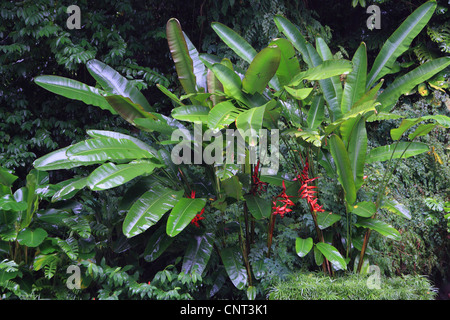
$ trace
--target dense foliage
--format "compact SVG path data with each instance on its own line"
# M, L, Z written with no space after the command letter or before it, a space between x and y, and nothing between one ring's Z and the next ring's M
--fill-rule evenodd
M174 3L115 1L111 5L80 3L84 27L78 31L65 29L66 7L49 1L6 3L0 12L3 17L0 66L5 87L1 93L2 140L0 162L0 290L4 298L156 299L265 298L287 298L278 288L289 288L294 273L319 270L328 277L343 279L358 291L373 264L379 266L385 276L425 274L442 287L449 277L449 156L448 59L446 45L447 10L434 1L403 4L385 12L387 26L373 35L365 30L365 2L334 3L339 16L364 12L348 24L356 33L335 35L332 21L315 3L267 1L204 1L182 10ZM273 147L270 153L281 161L274 173L262 157L256 162L251 156L263 136L250 136L231 150L217 138L201 142L203 149L214 150L214 162L178 163L173 150L183 151L180 159L196 159L199 150L185 146L199 130L225 134L227 129L235 129L238 135L247 130L279 129L279 155ZM417 284L418 293L387 288L376 297L365 287L369 299L412 299L433 298L431 285L421 278L405 277ZM231 152L245 160L241 164L220 163ZM82 272L75 289L70 287L72 267ZM353 293L326 291L319 297L327 299ZM398 287L404 283L393 278L383 283ZM278 136L268 136L268 143L276 142Z

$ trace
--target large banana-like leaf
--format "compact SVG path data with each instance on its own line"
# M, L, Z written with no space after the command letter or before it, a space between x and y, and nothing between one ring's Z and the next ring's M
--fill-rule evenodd
M207 88L208 93L211 93L212 95L210 98L213 104L213 106L215 106L220 103L223 99L223 97L215 93L219 93L224 91L223 86L221 83L214 74L211 69L208 69L207 74Z
M193 72L195 76L196 82L197 90L201 92L206 92L207 84L206 78L207 70L205 67L204 63L200 60L199 53L195 46L194 45L185 33L183 31L183 33L185 39L189 54L193 62Z
M297 59L295 50L291 43L287 39L283 38L277 38L271 42L269 46L276 45L280 49L281 53L281 57L279 65L276 74L279 81L281 87L290 83L294 76L300 73L300 67L298 59Z
M334 59L333 58L331 51L326 43L323 39L319 37L319 38L316 39L316 49L323 61L330 60ZM330 78L330 82L332 83L337 100L337 104L339 108L341 105L342 96L343 92L342 85L340 78L340 76L333 76Z
M385 75L389 73L398 57L404 53L409 47L413 40L421 31L426 25L432 16L435 10L437 5L436 1L428 1L421 6L412 13L388 39L383 46L378 54L368 75L367 80L366 89L371 88L374 83Z
M317 127L321 124L324 119L324 102L323 95L318 95L313 98L310 108L308 112L307 121L308 128L313 129L313 130L318 128Z
M442 57L425 63L404 75L398 78L381 93L378 98L377 101L382 104L380 111L389 112L395 104L400 96L412 90L414 87L430 78L434 75L450 65L450 57Z
M259 135L259 131L262 127L264 115L266 109L266 105L263 106L252 108L241 113L236 119L236 126L238 130L243 137L245 136L249 138L249 143L251 146L255 146L257 141L257 136Z
M348 205L352 205L356 200L356 191L355 184L352 171L352 167L349 156L346 149L344 144L340 138L336 135L332 135L329 140L330 151L332 155L335 162L336 168L338 175L338 179L345 192L345 198Z
M278 15L273 18L277 27L286 37L302 55L303 59L309 67L314 67L309 54L307 47L307 42L303 35L300 32L297 27L284 17Z
M199 105L187 105L179 107L173 109L171 114L173 118L178 120L192 122L196 122L207 123L208 119L208 115L211 110L207 107Z
M86 66L89 72L106 92L116 95L120 95L124 97L128 98L134 103L139 105L146 111L150 112L154 111L143 94L129 81L115 70L109 66L95 59L87 62Z
M210 233L206 233L200 236L194 236L190 241L187 247L183 260L182 267L182 271L186 274L193 272L195 272L200 275L202 274L205 269L210 258L214 245L214 235Z
M315 248L317 248L325 257L327 259L336 267L340 269L344 270L347 268L347 264L342 256L337 249L333 246L327 243L323 242L318 242L320 243L315 244Z
M80 177L82 178L77 178L73 180L69 183L64 186L54 194L52 198L52 202L54 202L60 200L64 200L68 199L74 195L80 190L87 186L87 177Z
M178 20L174 18L168 20L166 26L166 30L167 38L170 50L180 82L183 88L186 93L196 93L196 78L194 74L194 67L192 58L189 54L189 50L180 24Z
M70 160L66 153L71 146L67 146L69 147L62 148L49 153L39 158L34 161L33 165L36 169L44 171L56 170L67 169L94 164L103 163L103 160L81 161Z
M239 252L241 251L236 247L231 247L220 250L220 254L223 264L228 275L233 284L236 288L240 290L244 289L248 282L248 275Z
M174 237L187 227L193 219L204 207L206 203L206 199L198 198L194 199L188 198L181 198L173 208L168 218L166 227L166 231L169 236Z
M121 95L109 95L105 97L108 102L115 111L124 119L133 125L136 118L156 118L152 114L144 110L142 106L133 102L128 98Z
M321 80L326 79L352 71L352 64L350 61L341 59L343 60L326 60L322 62L318 61L317 65L295 75L290 82L288 86L298 86L304 80Z
M379 161L385 161L389 160L392 155L392 159L397 159L401 157L406 158L420 154L428 151L429 149L428 145L424 143L420 142L398 142L398 144L395 148L396 143L389 145L384 146L371 149L368 153L366 157L366 163L371 163Z
M143 232L158 222L166 212L173 208L174 206L181 198L184 192L183 190L176 191L161 185L157 184L150 190L144 193L131 207L124 220L122 229L125 236L132 237L137 235Z
M276 46L270 46L265 48L261 51L255 56L246 72L243 80L242 81L242 86L243 90L250 94L262 93L266 87L269 81L272 79L276 72L280 63L281 55L280 49Z
M71 161L86 162L90 163L94 162L105 161L145 159L146 158L150 159L155 157L148 151L141 148L132 141L128 139L117 139L113 138L103 137L101 138L89 139L75 144L69 147L66 152L67 157Z
M366 129L365 124L365 119L362 115L355 123L349 136L348 145L348 156L350 160L351 169L353 174L353 178L355 185L355 189L357 192L362 185L364 173L365 159L367 151L367 144L368 142Z
M121 164L117 165L110 162L102 165L97 168L88 176L87 183L90 189L96 191L110 189L121 185L139 176L151 174L155 168L165 166L148 161L137 161L126 164Z
M366 46L363 42L355 53L352 60L353 68L352 72L347 75L346 81L343 92L341 104L341 109L343 114L349 111L352 107L358 100L362 98L365 92L366 85L367 67L367 55Z
M403 134L409 129L415 125L425 120L434 120L437 122L434 124L430 124L435 126L439 124L440 125L446 128L450 128L450 117L442 115L432 115L428 116L425 116L417 118L407 119L402 120L401 125L397 128L391 129L390 133L393 140L399 140ZM419 135L423 135L423 130L422 132L418 131L413 133L409 136L410 140Z
M100 107L102 109L107 110L114 114L117 113L109 104L105 98L106 93L104 91L77 81L63 77L50 75L46 75L42 76L35 77L35 83L47 90L71 99L79 100L89 105Z
M399 232L394 228L390 225L380 220L371 218L360 218L354 226L368 228L370 229L378 232L384 236L393 240L400 240L401 236Z
M208 117L208 128L213 129L219 128L220 129L230 124L235 121L236 117L239 115L240 111L229 101L225 101L218 104L209 112Z
M256 56L257 52L249 43L233 30L226 26L218 22L211 23L212 28L222 40L226 44L241 58L246 62L251 63L255 56Z

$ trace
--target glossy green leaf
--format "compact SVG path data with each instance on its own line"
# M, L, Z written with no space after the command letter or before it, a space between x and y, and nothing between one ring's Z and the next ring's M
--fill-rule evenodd
M394 152L392 159L398 159L401 155L403 159L420 154L428 151L429 149L428 145L424 143L420 142L398 142L398 145L395 149L395 143L390 145L374 148L369 151L366 157L366 163L371 163L379 161L386 161L390 159L393 152Z
M75 195L78 191L86 187L87 183L87 177L83 177L81 178L77 178L72 181L64 186L54 194L52 198L52 202L60 200L65 200L70 198Z
M437 5L435 1L428 1L421 6L412 13L389 38L385 43L378 54L368 75L367 80L366 89L371 88L374 83L385 75L389 73L398 57L404 53L410 46L413 40L421 31L426 25L430 19Z
M130 237L136 236L144 231L158 222L165 213L174 207L174 206L181 198L184 192L184 190L176 191L158 184L150 190L146 192L132 205L127 214L123 223L123 232L125 236Z
M255 146L257 142L257 136L259 135L259 131L262 127L265 110L265 105L253 108L240 113L236 119L236 126L243 138L245 136L249 138L249 143L251 146Z
M351 212L361 217L371 218L376 212L376 207L375 203L366 201L356 203L353 207Z
M243 90L250 94L262 93L270 81L274 76L278 68L281 58L281 53L280 49L276 46L269 46L260 51L254 58L248 68L242 81L242 86Z
M316 244L315 245L315 246L325 257L327 259L337 268L343 270L347 269L347 264L342 256L337 249L333 246L327 243L320 242Z
M282 38L277 38L270 43L269 46L276 45L280 50L281 54L280 61L276 74L282 88L285 85L289 84L293 77L299 73L300 73L300 67L299 62L297 58L296 53L294 48L289 40Z
M88 162L89 163L101 161L127 160L131 160L149 158L154 158L150 152L141 148L132 141L128 139L118 139L106 137L90 139L78 143L71 146L67 149L66 154L70 161Z
M198 51L187 35L183 31L183 33L188 50L189 55L192 60L193 64L193 71L196 81L196 90L202 92L206 92L207 87L207 83L206 78L207 70L204 64L200 59L199 53Z
M279 15L274 16L274 21L277 27L286 37L301 54L303 59L309 67L312 67L313 65L311 61L307 47L307 41L294 24L284 17Z
M138 146L143 149L146 150L156 157L158 157L157 155L157 151L152 147L140 140L132 136L117 132L105 130L87 130L87 132L86 132L90 137L95 138L108 137L118 139L127 139L133 142Z
M330 212L318 212L317 215L317 219L318 227L322 230L327 228L331 226L335 223L341 219L341 216L337 214L334 214Z
M261 198L257 196L250 194L244 196L248 209L254 218L257 220L270 217L271 213L272 202L270 200Z
M40 245L48 235L46 231L42 228L38 228L34 230L26 229L19 232L17 239L19 243L28 247L36 247Z
M24 201L18 201L12 196L8 194L6 194L0 198L0 210L9 211L13 211L18 212L26 210L28 206L28 205L25 198Z
M144 108L138 104L132 102L129 98L119 95L109 95L105 97L105 98L114 110L124 119L130 123L134 125L133 121L138 118L156 118L152 114L144 110Z
M218 22L213 22L211 25L212 28L221 39L226 44L241 58L246 62L251 63L254 58L257 54L257 52L249 43L233 30L226 26Z
M8 170L2 167L0 167L0 184L5 185L3 186L11 187L14 182L15 181L19 178L18 177L11 173L10 170Z
M302 258L303 257L307 255L313 247L313 239L311 238L304 239L297 237L295 243L295 249L298 256Z
M168 236L166 232L165 227L162 226L156 230L149 239L143 253L144 260L148 262L152 262L162 255L165 251L173 242L174 238Z
M355 183L355 190L357 191L362 186L363 182L364 171L366 154L367 154L367 146L368 142L367 133L365 125L365 117L360 117L355 123L349 136L348 145L348 155L350 162L351 168L353 175L353 179Z
M200 236L194 236L190 241L187 247L183 260L182 267L182 271L186 274L191 272L195 272L201 275L204 271L209 261L214 245L214 237L212 233L206 233Z
M248 277L247 272L243 264L239 251L237 247L231 247L220 250L220 254L223 264L228 275L233 284L237 289L242 290L247 286L248 281Z
M177 203L172 210L169 216L167 223L166 231L169 236L173 237L180 233L183 229L189 225L194 217L203 209L206 203L206 199L198 198L194 199L188 198L181 198Z
M412 140L416 138L417 137L423 136L427 134L437 126L437 124L433 123L429 124L422 124L417 127L415 131L408 135L408 139Z
M362 98L365 92L366 85L367 67L367 55L366 46L363 42L355 53L352 60L353 70L347 75L342 97L341 106L342 113L344 114L349 111L352 107L358 100Z
M394 213L407 219L411 220L411 214L409 210L402 204L399 203L395 200L387 200L385 199L380 207Z
M221 83L223 87L225 94L231 98L233 98L244 104L248 106L252 105L251 101L249 100L241 89L242 85L240 77L232 70L231 70L226 66L222 64L214 64L211 69L215 76Z
M220 129L233 123L240 112L230 101L224 101L215 105L213 109L209 112L208 117L208 127L211 129Z
M62 148L49 153L39 158L34 161L33 165L36 169L46 171L52 170L69 169L80 166L95 164L104 162L103 160L95 161L77 161L69 159L66 153L71 146L67 146L69 147Z
M294 76L294 77L289 84L289 86L295 86L299 85L304 79L312 81L315 80L322 80L326 79L346 73L352 71L352 65L350 61L346 60L329 60L321 61L320 56L316 53L318 59L316 66L311 68L306 71L303 71Z
M109 104L105 98L106 92L97 88L85 84L78 81L59 76L47 75L39 76L34 79L35 83L49 91L63 96L67 98L81 101L89 105L96 106L109 111L113 114L118 114Z
M395 104L400 96L412 90L414 87L427 80L450 65L450 57L441 57L425 63L404 75L398 78L381 93L378 98L377 101L382 104L380 111L389 112Z
M115 95L119 95L130 99L133 103L138 105L146 111L151 113L154 109L152 108L143 94L135 87L133 83L129 81L112 68L104 63L94 59L87 62L86 66L89 72L106 92Z
M185 105L187 106L182 106L172 109L172 114L171 112L172 117L180 121L195 122L208 123L208 117L210 110L208 107L199 105Z
M307 98L313 90L313 88L305 88L295 89L285 86L284 89L295 99L299 100L303 100Z
M153 172L154 169L160 167L164 166L164 165L142 160L143 161L136 161L126 164L115 164L110 162L102 165L95 169L88 177L87 184L90 189L95 191L104 190L116 187L126 183L142 175L147 175Z
M376 231L382 235L387 237L393 240L400 240L401 236L399 232L394 228L388 224L380 220L369 218L362 218L364 219L359 219L355 225L355 226L360 227L368 228Z
M329 140L330 151L334 159L338 175L338 179L345 192L345 198L348 204L351 205L355 202L356 198L356 194L355 183L353 178L353 174L351 168L351 163L346 149L344 144L340 138L336 135L332 135Z
M313 97L310 108L308 112L307 121L308 128L313 129L317 129L324 119L324 100L323 95L318 95Z

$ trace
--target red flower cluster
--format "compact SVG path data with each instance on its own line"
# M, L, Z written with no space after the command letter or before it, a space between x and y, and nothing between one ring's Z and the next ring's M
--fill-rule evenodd
M300 197L307 200L308 204L311 206L311 210L315 212L324 212L323 206L320 206L317 202L318 200L316 195L317 191L315 189L318 187L311 185L307 184L319 178L317 177L310 179L308 175L309 163L306 161L303 169L301 174L299 174L295 180L299 180L301 182L301 186L299 190Z
M200 226L197 222L206 218L202 217L203 214L205 210L205 208L203 208L200 213L196 214L196 216L192 219L191 223L195 225L196 227L200 227ZM191 195L190 197L191 199L195 199L195 190L191 191Z
M255 195L258 193L259 194L266 191L265 186L267 186L267 183L263 182L259 179L259 168L260 162L258 159L258 162L254 169L254 171L252 175L252 194Z
M283 218L285 214L292 211L289 207L296 205L288 198L290 198L286 193L286 189L284 181L282 183L283 189L281 193L273 200L273 208L272 206L273 213L271 214L275 215L278 214ZM277 206L278 202L280 202L285 204L281 206Z

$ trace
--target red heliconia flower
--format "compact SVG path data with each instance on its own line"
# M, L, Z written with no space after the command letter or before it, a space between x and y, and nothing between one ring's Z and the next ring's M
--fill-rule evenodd
M279 214L282 218L283 218L285 214L290 212L293 210L288 207L291 207L295 205L289 198L291 197L286 194L286 189L284 181L282 183L283 189L279 195L273 200L273 205L272 210L273 210L272 214L275 215ZM280 206L279 207L278 202L280 202L285 205Z
M191 223L195 225L196 227L200 227L200 224L199 226L198 221L206 219L203 217L202 216L205 210L205 208L203 208L200 213L196 214L196 216L192 219ZM192 190L191 192L191 196L188 198L195 199L195 190Z
M301 181L301 186L299 190L300 197L307 200L308 204L311 206L311 210L317 212L324 212L323 206L320 206L317 202L318 200L316 195L317 191L315 189L318 187L311 185L307 185L311 182L319 178L317 177L310 179L308 175L309 165L307 161L306 161L303 169L301 174L297 176L297 180Z
M254 169L254 171L252 174L252 194L255 195L258 193L259 194L266 191L265 186L267 186L267 183L263 182L259 179L259 168L260 162L258 159L258 162Z

